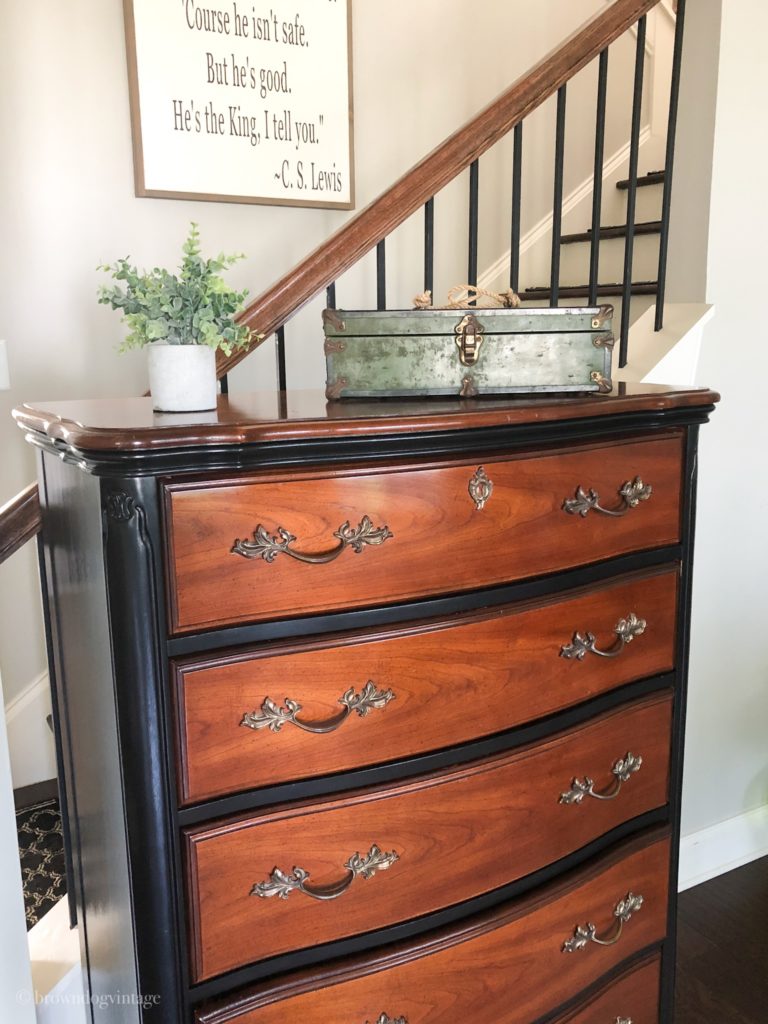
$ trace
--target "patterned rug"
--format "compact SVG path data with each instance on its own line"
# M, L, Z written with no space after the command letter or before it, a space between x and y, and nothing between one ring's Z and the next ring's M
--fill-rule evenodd
M16 811L16 819L27 925L28 931L66 892L65 865L63 847L62 825L57 799L50 799Z

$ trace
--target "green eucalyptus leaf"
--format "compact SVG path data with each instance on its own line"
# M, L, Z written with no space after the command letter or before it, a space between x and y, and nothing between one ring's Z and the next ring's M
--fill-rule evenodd
M159 339L171 344L205 344L222 350L228 355L236 348L247 347L251 336L248 328L236 323L236 317L243 309L247 290L238 291L229 287L220 272L244 257L241 253L229 255L222 253L211 259L202 258L198 225L193 222L182 248L182 261L177 275L157 266L147 273L131 265L129 257L120 258L114 264L101 264L97 269L111 276L115 284L98 286L97 301L122 313L128 331L120 350L147 345Z

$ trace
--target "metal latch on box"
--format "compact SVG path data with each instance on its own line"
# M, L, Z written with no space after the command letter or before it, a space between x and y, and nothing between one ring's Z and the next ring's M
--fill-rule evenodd
M484 329L474 315L468 314L455 326L456 342L459 349L461 363L466 366L471 366L477 363L479 355L479 351L483 341Z

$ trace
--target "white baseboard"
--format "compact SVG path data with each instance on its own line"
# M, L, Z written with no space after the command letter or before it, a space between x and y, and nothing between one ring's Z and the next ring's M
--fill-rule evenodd
M54 738L46 720L51 711L51 701L48 675L46 671L6 705L5 710L13 787L17 789L57 777L56 765Z
M717 876L744 865L768 854L768 804L707 828L682 837L678 881L678 891L683 891Z
M86 1024L86 1005L83 997L78 930L70 928L68 901L65 896L35 924L27 935L32 975L32 987L37 1014L37 1024Z

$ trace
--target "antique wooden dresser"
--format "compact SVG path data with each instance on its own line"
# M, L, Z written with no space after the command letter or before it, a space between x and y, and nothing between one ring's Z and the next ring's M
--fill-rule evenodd
M316 393L222 397L217 414L153 416L148 399L55 404L17 409L17 421L38 448L51 651L61 718L74 879L83 953L95 1020L192 1024L670 1024L673 998L676 882L698 430L718 398L713 392L620 385L609 395L499 401L329 404Z

